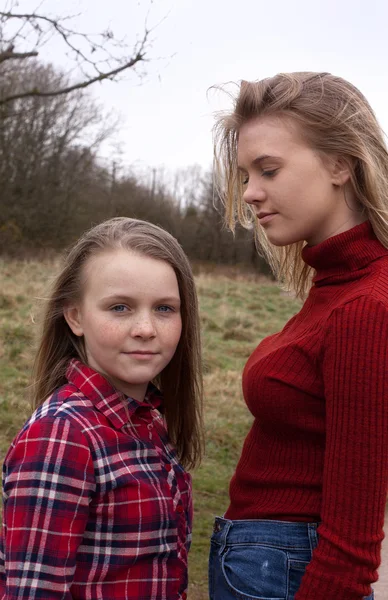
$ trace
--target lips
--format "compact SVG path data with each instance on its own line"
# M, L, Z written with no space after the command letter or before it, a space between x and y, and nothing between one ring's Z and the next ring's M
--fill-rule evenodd
M155 352L138 350L134 350L136 351L125 352L125 354L135 355L139 355L150 356L158 354Z
M272 220L273 217L277 215L277 213L275 212L266 212L262 211L257 214L257 217L261 225L262 225Z
M275 212L265 211L260 211L257 215L258 218L261 219L267 216L274 214L276 214Z
M125 352L124 354L128 356L133 360L140 362L146 362L151 360L160 353L141 350L142 351L137 351Z

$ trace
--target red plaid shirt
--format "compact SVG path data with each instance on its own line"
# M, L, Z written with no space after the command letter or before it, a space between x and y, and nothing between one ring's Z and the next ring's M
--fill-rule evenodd
M191 477L184 471L168 438L164 419L158 409L161 403L161 395L151 385L144 403L128 398L113 388L102 376L78 361L72 360L67 371L68 384L57 390L32 416L15 439L6 456L3 471L3 492L4 500L3 529L0 544L0 599L5 600L39 599L50 600L98 600L185 600L187 587L187 554L190 545L192 516Z

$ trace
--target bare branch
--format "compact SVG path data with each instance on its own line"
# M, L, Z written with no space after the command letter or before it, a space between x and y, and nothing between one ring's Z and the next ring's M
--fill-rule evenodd
M38 52L34 51L23 53L13 52L13 49L9 49L4 52L0 53L0 64L6 61L7 60L21 59L22 60L26 58L34 57L38 56Z
M72 35L78 35L87 38L87 34L77 33L64 27L61 23L64 19L55 19L44 15L33 13L12 13L10 12L6 13L0 11L0 17L8 19L18 19L29 23L41 34L42 32L39 26L39 21L45 22L52 26L57 33L75 54L84 61L94 66L96 65L89 59L76 47L70 42L69 37Z
M122 71L133 67L138 63L145 60L143 53L139 53L129 61L119 67L108 72L102 73L99 75L86 81L71 85L58 90L48 91L40 91L36 89L33 89L29 91L8 96L4 98L0 98L0 105L19 99L36 96L41 97L51 97L66 94L76 90L83 89L93 84L93 83L107 79L111 79Z
M64 26L63 22L75 17L64 17L56 18L35 12L27 13L18 13L10 11L0 11L0 23L3 27L10 20L20 21L22 24L18 31L8 36L8 40L0 38L0 64L7 62L11 65L13 59L20 61L33 57L39 56L41 49L52 36L60 38L67 47L73 57L74 62L80 73L78 80L52 89L48 89L32 82L23 85L16 89L9 86L0 85L0 106L13 101L30 97L49 97L67 94L74 91L84 89L97 82L114 79L122 72L135 67L140 63L146 61L146 51L150 42L149 37L151 31L146 26L140 39L128 53L128 46L122 41L118 40L109 29L95 36L73 30ZM29 44L30 48L24 51L16 51L14 47L21 42Z

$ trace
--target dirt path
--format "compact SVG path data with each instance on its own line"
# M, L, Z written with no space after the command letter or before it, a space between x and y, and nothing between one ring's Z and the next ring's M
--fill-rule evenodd
M377 583L374 587L375 593L375 600L388 600L388 508L387 510L385 520L385 531L386 537L383 544L382 553L382 562L379 571L379 579Z

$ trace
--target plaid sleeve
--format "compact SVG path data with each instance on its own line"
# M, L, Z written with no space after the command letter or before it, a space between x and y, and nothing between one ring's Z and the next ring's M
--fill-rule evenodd
M68 600L72 598L70 588L75 571L77 549L81 542L88 517L90 496L95 488L94 469L90 450L85 435L66 418L45 416L32 423L20 436L6 458L3 486L4 490L4 545L6 580L6 600L26 599Z

